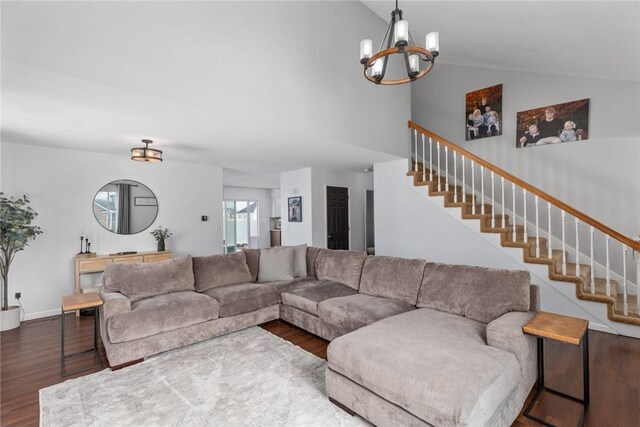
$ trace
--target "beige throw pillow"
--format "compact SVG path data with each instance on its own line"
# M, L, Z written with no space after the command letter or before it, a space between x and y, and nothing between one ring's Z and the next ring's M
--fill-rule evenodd
M265 248L260 250L260 260L258 278L258 282L262 283L267 282L290 280L294 280L294 271L295 251L293 247L274 247L272 248Z
M297 278L303 277L307 277L307 261L306 257L307 253L307 247L306 243L301 245L295 246L293 248L295 252L294 263L294 277Z

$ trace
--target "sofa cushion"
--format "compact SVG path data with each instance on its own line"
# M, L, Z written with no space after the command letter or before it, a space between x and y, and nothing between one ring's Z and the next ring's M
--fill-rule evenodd
M294 280L294 269L295 251L293 247L274 247L261 249L258 282L265 282L289 280Z
M113 343L125 342L170 331L200 323L218 318L219 312L219 305L217 301L209 296L191 291L184 291L160 295L139 300L131 304L131 311L113 315L108 319L107 328L109 340Z
M307 265L307 277L311 277L316 278L316 273L315 266L317 258L321 248L311 246L307 248L307 257L306 261Z
M530 304L530 275L528 271L509 270L459 265L451 265L435 263L427 263L418 299L417 306L438 310L467 317L485 323L489 323L504 314L511 311L528 311Z
M329 281L312 281L297 284L289 287L281 292L281 299L283 304L299 309L313 315L318 316L318 303L331 298L353 295L357 293L354 289L340 283Z
M305 277L301 278L297 278L292 280L288 280L262 283L263 284L269 286L275 287L281 292L288 288L296 285L301 283L312 282L318 281L316 279L309 277Z
M255 283L258 279L259 268L260 254L260 249L243 248L242 250L245 254L247 264L249 268L251 275L251 281Z
M220 254L193 258L193 267L195 279L195 288L198 292L202 292L208 289L242 283L250 282L252 278L246 259L244 252L240 251L229 254Z
M328 346L328 363L330 368L422 419L431 425L440 426L485 426L498 407L511 398L519 380L519 367L514 354L486 345L485 336L486 325L468 318L428 309L420 309L382 320L336 339Z
M362 294L356 294L350 296L328 299L318 304L318 314L321 320L348 331L352 331L360 328L382 319L412 310L416 307L403 301L396 300Z
M368 256L364 263L360 285L359 292L370 295L396 299L415 305L422 280L426 260L410 259L382 256Z
M129 298L131 302L158 295L166 294L171 292L194 291L194 276L191 256L186 256L153 263L106 263L103 278L103 286L107 292L119 292Z
M249 283L238 284L210 289L204 292L209 296L217 300L220 306L220 317L228 317L251 312L266 307L280 303L280 292L276 287L249 282Z
M315 267L316 273L316 277L320 280L328 280L342 283L354 289L358 290L363 263L367 256L365 252L355 251L320 249L317 258Z
M294 277L297 278L303 277L307 277L307 264L306 266L307 244L303 244L301 245L293 246L294 252Z

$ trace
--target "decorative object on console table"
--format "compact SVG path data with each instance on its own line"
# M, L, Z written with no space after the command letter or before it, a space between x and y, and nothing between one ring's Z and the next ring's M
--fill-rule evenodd
M150 233L151 234L152 234L158 243L158 251L161 252L165 251L165 240L172 236L172 234L168 228L164 228L160 226Z
M134 252L130 254L119 254L99 255L89 258L82 256L76 256L74 259L75 268L74 281L74 287L76 295L82 293L81 285L80 281L81 275L87 274L104 272L106 264L114 262L116 263L155 262L167 260L172 258L172 252L168 251L160 252Z
M550 423L531 414L531 411L541 394L545 391L581 404L584 406L579 425L584 425L585 415L590 402L589 375L589 333L587 320L557 314L546 312L538 312L523 328L523 332L537 337L538 384L537 392L524 412L525 417L547 426L555 426ZM583 347L583 398L579 399L575 397L549 388L545 386L544 369L544 339L551 339L559 342Z
M26 195L19 198L4 198L4 193L0 192L0 271L2 278L2 308L0 312L0 331L10 330L20 326L20 306L8 306L8 278L10 266L17 252L24 250L28 243L42 233L42 228L31 223L38 215L29 205L30 201Z

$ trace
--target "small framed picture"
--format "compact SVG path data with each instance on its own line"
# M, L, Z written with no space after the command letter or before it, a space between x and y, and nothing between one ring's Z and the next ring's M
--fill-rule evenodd
M156 197L135 197L134 200L134 206L158 206Z
M301 196L297 196L293 197L288 197L288 222L302 222L302 207Z

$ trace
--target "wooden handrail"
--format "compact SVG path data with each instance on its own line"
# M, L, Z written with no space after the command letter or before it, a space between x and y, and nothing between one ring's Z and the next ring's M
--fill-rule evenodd
M482 165L490 170L530 192L557 207L615 239L636 251L640 251L640 242L633 239L607 226L549 194L535 187L515 176L492 164L457 145L409 120L408 127L418 131L427 136L434 138L442 144L448 146L468 158Z

